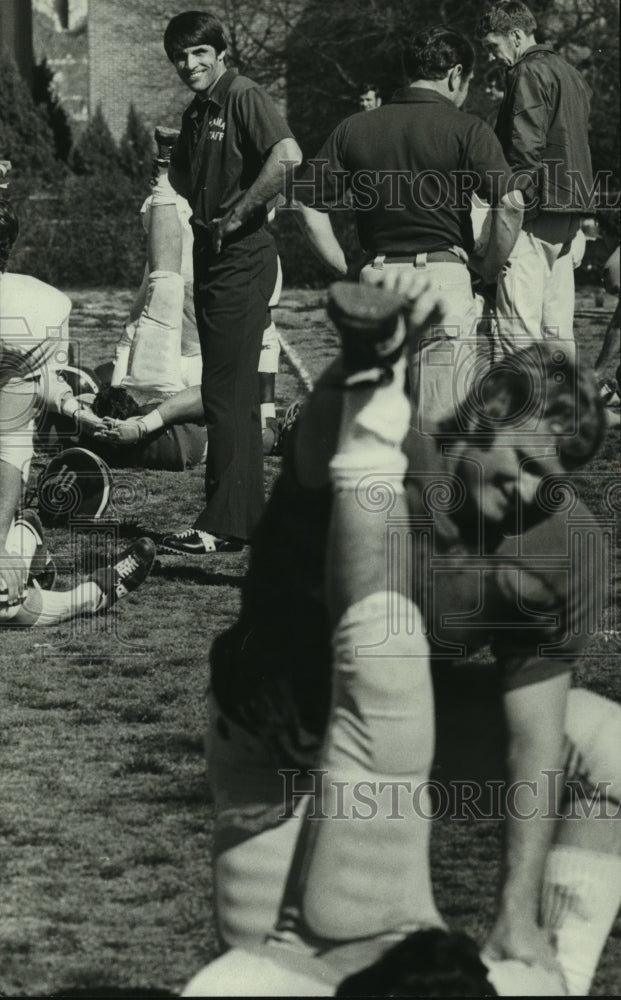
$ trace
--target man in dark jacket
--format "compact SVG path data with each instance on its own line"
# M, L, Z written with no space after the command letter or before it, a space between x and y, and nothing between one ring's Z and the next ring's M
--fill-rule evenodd
M491 57L508 66L505 95L499 110L496 131L506 158L515 173L523 173L530 181L524 192L527 202L522 233L498 281L499 336L507 353L533 340L558 339L563 350L573 357L574 281L570 245L579 227L580 214L586 212L593 182L588 137L588 122L591 91L581 75L548 45L538 45L535 40L536 20L528 7L519 0L498 0L483 14L477 31Z

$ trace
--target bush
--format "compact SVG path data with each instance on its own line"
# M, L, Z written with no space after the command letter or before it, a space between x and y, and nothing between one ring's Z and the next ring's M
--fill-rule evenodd
M61 188L44 196L23 201L18 206L21 228L20 237L11 260L11 270L29 273L55 286L139 285L144 267L145 251L145 236L138 216L141 200L128 180L118 173L108 177L100 175L70 176Z
M122 157L100 109L96 113L72 151L70 162L73 171L57 182L28 195L13 193L20 219L20 236L10 261L11 270L29 273L55 286L139 285L142 277L145 255L145 235L137 213L148 191L147 166L151 158L150 137L132 108L129 115Z
M126 130L119 145L121 169L132 182L140 187L143 191L147 189L151 175L154 150L151 134L132 103L129 109Z

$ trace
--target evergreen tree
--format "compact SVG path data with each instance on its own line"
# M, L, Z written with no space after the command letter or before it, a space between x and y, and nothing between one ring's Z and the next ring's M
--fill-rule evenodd
M61 168L56 158L54 136L44 114L36 106L26 83L11 59L3 57L0 61L0 158L10 160L13 166L13 176L18 183L22 178L35 176L40 183L48 183L58 179Z
M71 167L76 175L115 174L120 174L120 161L119 152L99 104L95 113L74 147L70 160Z
M144 122L132 103L129 107L126 130L119 144L121 168L126 175L141 188L147 188L151 174L154 149L151 135Z
M56 97L53 86L53 79L54 75L45 57L35 68L33 82L33 94L34 102L43 114L51 128L54 138L56 155L59 160L67 162L72 147L72 135L68 117L64 109Z

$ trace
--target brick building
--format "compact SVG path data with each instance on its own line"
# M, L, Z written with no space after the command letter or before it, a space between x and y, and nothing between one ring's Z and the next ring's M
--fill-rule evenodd
M133 103L150 128L157 124L175 126L189 99L187 89L181 84L163 49L162 38L167 21L185 5L164 0L0 0L0 13L11 10L12 40L20 38L22 54L28 49L27 32L17 24L18 15L22 26L28 22L26 16L32 10L34 59L37 64L45 58L53 73L55 91L76 132L100 105L114 137L118 140L125 130L129 106ZM276 99L284 102L283 68L273 59L251 59L250 74L268 87ZM277 39L281 27L267 15L256 11L251 0L247 1L242 16L255 40L269 35L272 44ZM234 55L241 64L250 47L239 24L226 24ZM221 12L217 1L206 5L217 14ZM303 7L303 0L290 0L291 7ZM24 68L31 64L32 58L25 55Z
M0 53L14 59L25 79L32 81L33 61L33 36L32 13L30 3L23 0L0 0Z
M167 58L162 45L163 32L168 21L179 7L166 0L133 0L89 0L88 21L89 61L89 103L91 115L99 104L114 136L117 140L125 130L129 106L132 102L150 127L159 124L173 126L178 123L182 111L188 102L187 91L178 78Z
M88 0L32 0L33 24L33 40L34 60L38 64L45 60L53 75L53 89L71 123L74 134L89 118L89 69L87 24Z

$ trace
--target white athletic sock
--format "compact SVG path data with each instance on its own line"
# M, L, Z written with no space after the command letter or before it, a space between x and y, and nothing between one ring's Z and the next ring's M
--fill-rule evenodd
M42 606L38 616L32 623L33 627L43 627L56 625L69 619L83 615L91 615L106 607L107 600L96 582L90 581L80 584L71 590L62 592L40 591L39 595ZM28 614L28 599L23 610Z
M171 205L176 205L177 201L177 196L169 181L167 172L163 172L159 174L152 191L152 207Z
M543 925L554 932L558 958L564 972L570 995L587 995L599 958L616 916L621 900L621 857L570 846L559 845L553 848L548 855L542 888L541 917Z
M5 546L7 551L20 557L24 562L29 572L38 544L43 540L38 538L33 528L28 524L24 522L15 523L15 520L8 532Z
M401 451L400 446L410 426L411 414L410 403L404 392L406 369L406 359L401 357L393 367L394 376L390 384L356 389L344 393L338 449L330 464L330 476L335 487L341 489L354 488L362 476L368 473L388 474L395 477L394 487L399 491L403 489L401 479L407 468L407 460Z
M261 421L262 429L264 429L266 425L267 418L275 418L276 414L275 403L261 403L260 406L261 417Z

